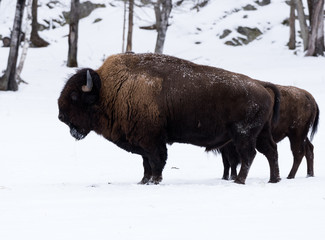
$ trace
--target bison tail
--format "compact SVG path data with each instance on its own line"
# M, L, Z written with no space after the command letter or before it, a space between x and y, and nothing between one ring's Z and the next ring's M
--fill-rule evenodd
M280 116L280 108L281 94L279 90L274 84L268 83L265 86L265 88L269 88L273 91L274 95L273 116L272 114L272 124L276 125L278 121Z
M311 134L310 136L311 142L314 136L317 131L319 122L319 112L320 114L319 108L317 104L316 102L316 109L317 107L316 114L314 121L311 126L312 128Z

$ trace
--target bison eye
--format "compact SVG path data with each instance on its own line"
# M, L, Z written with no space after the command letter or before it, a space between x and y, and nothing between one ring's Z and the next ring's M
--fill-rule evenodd
M77 101L79 97L77 92L73 92L70 94L70 98L71 96L72 101Z

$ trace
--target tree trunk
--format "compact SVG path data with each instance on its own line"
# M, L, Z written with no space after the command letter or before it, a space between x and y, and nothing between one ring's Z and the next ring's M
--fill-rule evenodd
M40 37L38 33L38 22L37 18L38 6L38 0L33 0L32 5L32 24L31 39L31 46L34 47L45 47L49 45L49 43Z
M123 27L122 42L122 53L124 53L125 40L125 36L126 20L126 0L124 0L124 6L123 21Z
M308 47L309 37L308 29L306 19L306 17L304 13L303 7L302 0L295 0L298 17L298 18L300 25L301 34L303 41L304 51L306 51Z
M292 50L296 48L296 38L295 21L295 5L294 0L291 0L290 3L290 13L289 22L290 34L288 46L290 50Z
M312 1L308 1L310 13L311 17L310 16L311 22L311 33L309 38L308 51L307 50L306 56L313 56L324 55L325 48L324 45L324 22L323 18L324 4L324 0L314 0Z
M166 31L167 33L169 15L170 15L172 8L172 0L157 0L157 1L154 6L155 13L156 19L157 37L155 49L155 53L163 53L164 44L166 36Z
M134 4L134 0L129 0L129 14L128 29L127 44L126 51L132 51L132 42L133 26L133 14Z
M18 66L16 70L16 79L18 80L18 84L22 82L26 83L27 82L23 81L21 77L20 77L27 54L28 48L29 48L29 44L31 32L31 28L32 14L31 10L32 6L32 0L28 0L27 5L26 3L27 16L26 23L25 36L24 43L20 59Z
M315 0L307 0L308 9L309 13L309 17L310 27L312 25L312 21L313 9L313 4Z
M68 41L69 45L68 57L67 66L70 67L76 67L78 66L77 59L77 55L78 35L78 30L79 16L78 12L79 4L79 0L71 0L70 20L70 24Z
M0 79L0 90L9 90L16 91L18 90L18 86L16 80L16 65L18 56L19 46L19 38L21 34L21 28L22 20L25 4L25 0L17 0L17 2L14 23L13 28L11 36L11 41L7 68L5 73Z

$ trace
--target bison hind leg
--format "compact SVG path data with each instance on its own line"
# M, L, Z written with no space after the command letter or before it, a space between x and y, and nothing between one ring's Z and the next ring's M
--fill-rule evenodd
M300 138L299 138L296 133L295 135L289 136L290 144L294 159L292 167L289 174L287 178L290 179L296 178L295 177L296 173L305 154L305 145L304 140Z
M239 173L235 179L235 183L241 184L245 184L246 179L251 165L256 154L255 147L255 145L253 141L247 141L241 143L240 146L241 147L236 147L238 153L242 163L241 166Z
M234 139L234 145L238 155L238 162L241 162L241 165L240 170L234 182L240 184L245 184L246 179L251 165L256 154L255 145L256 147L256 140L253 134L252 136L246 135L248 136L241 136L238 138Z
M314 155L313 148L314 150L313 144L308 140L310 139L306 138L305 151L305 156L307 160L307 177L314 177Z
M266 124L260 133L257 139L257 147L256 145L257 150L263 154L267 159L269 163L270 169L270 178L269 182L272 183L276 183L280 181L281 180L279 172L277 146L272 137L269 124Z
M232 153L233 153L231 165L237 166L240 162L241 164L240 169L238 174L234 182L240 184L245 184L246 179L251 165L255 157L256 153L256 142L257 136L261 128L261 124L255 122L251 122L245 121L246 122L241 122L234 124L230 127L228 132L232 140L233 148Z

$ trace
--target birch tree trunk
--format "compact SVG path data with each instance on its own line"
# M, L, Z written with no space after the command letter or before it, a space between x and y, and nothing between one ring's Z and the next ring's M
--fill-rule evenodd
M324 55L325 48L324 45L324 22L323 17L324 19L324 12L323 14L324 8L324 0L312 0L308 2L310 14L311 28L311 33L309 39L308 50L306 54L306 56L313 56Z
M18 87L16 79L16 65L18 56L19 46L19 40L21 33L21 28L22 20L25 4L25 0L17 0L16 9L13 27L11 38L10 48L8 60L7 68L4 75L0 78L0 90L8 90L17 91Z
M308 49L309 35L306 19L306 17L304 13L303 7L302 0L295 0L297 12L298 18L300 25L301 34L303 41L304 51L306 51Z
M132 42L133 26L133 18L134 0L129 0L129 14L128 29L127 44L126 51L132 51Z
M165 39L168 26L168 21L172 8L172 0L157 0L157 1L154 5L155 14L156 18L157 40L156 39L155 53L163 53Z
M68 56L67 66L70 67L77 67L78 65L77 60L77 56L78 36L78 31L79 15L78 11L79 5L79 0L71 0L70 20L70 24L68 40L69 45Z
M294 0L291 0L290 3L290 13L289 22L290 34L288 46L290 50L292 50L296 48L296 38L295 21L295 5Z
M25 36L24 43L20 59L18 66L16 70L16 79L18 80L18 84L20 84L22 82L26 83L25 80L24 82L20 76L20 75L22 71L27 54L28 48L29 48L29 44L31 32L32 13L32 0L28 0L27 5L26 3L27 16L26 21Z
M125 40L125 36L126 20L126 0L124 0L124 6L123 21L123 27L122 42L122 53L124 53Z

